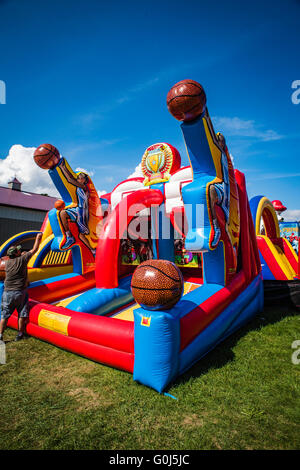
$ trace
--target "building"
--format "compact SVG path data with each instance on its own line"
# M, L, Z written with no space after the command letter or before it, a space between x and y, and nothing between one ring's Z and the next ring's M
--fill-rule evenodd
M39 230L48 211L53 208L56 198L24 191L21 188L21 183L16 177L8 183L9 187L0 187L0 246L8 239L12 236L18 233L30 230Z

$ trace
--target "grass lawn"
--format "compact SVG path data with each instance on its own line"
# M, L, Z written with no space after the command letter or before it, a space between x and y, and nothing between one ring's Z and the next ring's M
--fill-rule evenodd
M167 392L175 396L177 401L134 382L131 375L90 361L33 338L17 343L12 341L16 334L14 330L7 330L5 335L7 354L7 364L0 367L0 449L161 449L300 449L300 365L293 365L291 359L293 351L291 345L294 340L300 340L300 319L296 312L285 308L266 308L263 313L220 345L171 385Z

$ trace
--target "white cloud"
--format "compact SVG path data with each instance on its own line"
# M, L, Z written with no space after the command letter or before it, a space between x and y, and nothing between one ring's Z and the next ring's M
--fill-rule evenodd
M95 174L94 173L93 171L86 170L85 168L77 167L75 170L75 172L81 172L85 173L91 177Z
M36 165L33 159L33 155L36 148L34 147L25 147L21 145L13 145L10 149L7 157L3 159L0 159L0 185L7 187L8 182L16 176L22 184L22 190L39 194L44 193L54 197L60 197L60 196L53 183L47 171L40 168ZM82 171L92 176L94 173L83 168L76 168L76 171ZM99 195L107 193L104 190L98 190Z
M37 194L45 193L51 196L60 197L48 174L48 171L40 168L36 165L33 159L33 155L36 148L34 147L25 147L21 145L13 145L10 149L7 157L3 159L0 159L0 184L5 187L9 181L16 176L22 184L22 190L30 192L39 193Z
M284 137L275 131L270 129L266 130L262 129L262 126L253 120L243 120L237 117L224 117L216 116L212 118L214 126L216 130L220 130L225 136L230 136L251 137L256 138L262 141L272 141L280 139Z
M98 196L100 197L105 194L108 193L104 190L97 190Z
M282 213L283 218L284 216L284 221L289 221L291 222L300 221L300 209L298 210L286 210L286 211Z
M144 176L142 172L141 166L141 162L135 169L135 171L127 177L127 179L139 177L143 177Z

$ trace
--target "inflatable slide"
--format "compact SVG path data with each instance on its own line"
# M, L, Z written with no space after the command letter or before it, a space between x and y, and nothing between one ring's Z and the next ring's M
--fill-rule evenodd
M264 282L265 300L267 304L278 304L282 303L289 304L300 309L300 266L298 256L296 252L287 238L281 237L278 219L273 205L270 200L263 196L256 196L250 200L250 206L255 228L261 263Z

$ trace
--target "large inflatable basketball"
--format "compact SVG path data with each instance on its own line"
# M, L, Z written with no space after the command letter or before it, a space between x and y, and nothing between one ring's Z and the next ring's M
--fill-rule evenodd
M149 260L140 264L136 269L132 277L131 285L132 293L137 303L149 310L163 310L172 308L180 299L182 295L184 282L180 269L172 262L165 260Z

